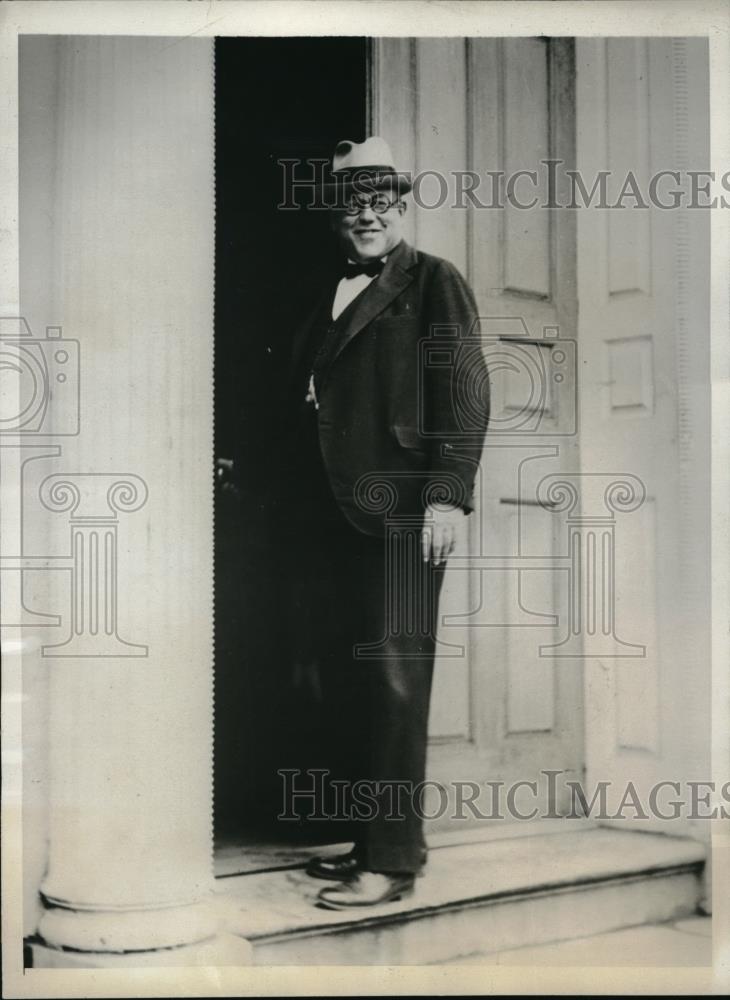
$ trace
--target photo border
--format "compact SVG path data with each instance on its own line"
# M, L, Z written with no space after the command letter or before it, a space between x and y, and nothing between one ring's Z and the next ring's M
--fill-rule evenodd
M727 114L730 75L728 53L730 9L725 3L664 0L629 2L425 2L373 3L350 0L338 2L182 2L20 2L0 9L0 97L3 121L0 148L0 209L4 221L0 242L0 285L3 297L1 315L19 315L18 231L17 44L18 34L158 35L212 37L219 35L413 35L416 24L419 36L539 35L604 36L708 36L710 49L711 167L721 174L730 162L730 125ZM4 768L2 861L4 892L2 922L4 990L7 997L35 997L341 995L548 993L708 993L727 991L730 981L730 832L716 821L712 839L715 969L643 968L434 967L216 968L52 971L20 968L22 932L22 853L19 769ZM719 786L727 780L730 751L730 641L726 612L730 605L729 516L730 480L730 273L730 212L712 212L711 329L712 454L712 776ZM20 664L7 661L3 676L3 753L6 760L21 754ZM6 465L4 489L13 488L13 470Z

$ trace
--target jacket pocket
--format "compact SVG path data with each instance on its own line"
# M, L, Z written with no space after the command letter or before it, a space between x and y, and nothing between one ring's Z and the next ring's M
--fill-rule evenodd
M391 425L391 431L400 446L408 450L424 456L425 458L429 453L429 445L427 440L422 437L417 428L405 425Z
M407 314L379 316L373 323L374 328L377 332L389 335L406 334L418 334L420 327L417 317Z

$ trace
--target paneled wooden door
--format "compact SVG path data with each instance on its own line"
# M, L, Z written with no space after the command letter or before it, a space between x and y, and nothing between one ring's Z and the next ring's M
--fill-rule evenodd
M640 485L632 509L617 516L615 597L618 638L642 645L642 656L586 661L586 708L592 723L587 733L587 775L590 786L609 781L609 811L617 810L629 780L646 803L651 789L663 781L674 781L685 804L692 800L682 783L710 773L711 663L710 624L712 555L710 543L710 213L694 209L689 171L710 169L709 58L707 39L669 38L579 39L578 44L577 139L581 166L588 176L610 169L607 202L614 202L629 171L634 173L647 206L644 210L580 212L578 233L582 344L582 388L580 412L583 466L594 474L611 474L616 480L632 478ZM709 838L710 829L700 809L686 809L669 824L655 815L641 817L639 826ZM657 184L655 197L647 197L649 179L669 169L677 173ZM672 210L673 199L671 190L683 196ZM694 195L695 206L710 201ZM671 816L664 802L658 809Z
M450 259L468 279L478 299L485 355L491 374L492 420L483 457L477 510L469 519L468 536L450 562L441 603L440 644L432 703L429 776L449 791L449 809L442 791L431 803L439 826L451 826L455 810L461 823L478 822L470 808L459 809L457 796L471 797L478 785L477 809L491 816L496 800L485 782L530 782L514 800L521 812L565 808L564 780L581 778L583 762L582 660L555 655L568 630L569 521L560 499L560 479L578 466L576 411L576 316L574 212L548 207L556 200L565 200L566 169L574 167L574 58L571 40L539 38L501 39L377 39L372 48L371 129L389 139L399 166L423 175L416 204L409 205L406 238L418 248ZM544 774L549 770L560 772L552 783ZM506 786L499 811L506 812ZM470 782L456 794L455 782Z

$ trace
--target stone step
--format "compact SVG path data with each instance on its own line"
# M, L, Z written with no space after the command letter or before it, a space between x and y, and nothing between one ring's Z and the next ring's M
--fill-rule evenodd
M303 868L312 857L346 852L353 846L349 841L327 845L323 842L307 845L254 838L221 837L215 841L214 870L216 878L225 879L233 876L289 868ZM564 834L566 829L566 818L555 817L536 820L507 822L503 819L482 821L471 827L465 824L458 829L434 831L431 823L426 822L426 840L430 851L443 847L505 839L542 834ZM570 830L596 828L596 822L585 817L570 818Z
M314 897L325 883L310 878L299 868L218 879L217 888L228 931L246 938L251 944L256 965L387 965L430 964L469 956L596 934L620 928L681 918L695 913L702 894L703 845L690 839L601 828L569 829L565 833L546 833L440 846L431 851L425 877L417 879L415 893L407 899L358 914L317 908Z

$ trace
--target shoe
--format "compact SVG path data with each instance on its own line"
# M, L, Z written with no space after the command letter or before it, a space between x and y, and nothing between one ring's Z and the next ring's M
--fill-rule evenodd
M397 901L413 893L415 875L411 873L386 874L360 870L353 877L339 885L326 888L320 891L317 898L318 904L328 909L343 910L370 907Z
M359 870L359 860L353 850L347 854L328 857L316 857L311 859L306 866L305 870L308 875L314 878L339 881L349 878Z

